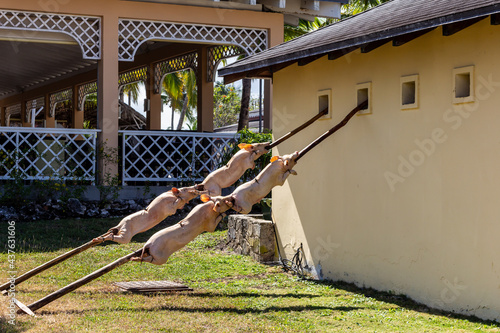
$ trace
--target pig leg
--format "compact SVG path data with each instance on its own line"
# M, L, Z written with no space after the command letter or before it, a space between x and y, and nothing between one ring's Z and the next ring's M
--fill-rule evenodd
M249 204L251 203L245 201L243 202L238 202L238 200L235 200L235 202L232 208L235 211L241 214L249 214L252 208L252 204Z
M129 243L131 239L135 234L149 229L156 225L167 217L175 212L177 208L176 206L179 199L175 199L173 203L170 195L164 194L155 199L147 208L132 214L126 217L120 222L119 226L111 229L108 232L104 237L104 240L109 240L124 244Z
M283 186L285 182L289 175L297 175L297 172L294 170L288 170L282 175L280 183L277 185L282 186Z
M168 249L166 253L156 253L160 256L155 258L154 254L149 253L151 252L149 247L145 246L143 250L143 252L140 257L135 257L131 258L131 261L142 262L147 262L156 265L161 265L165 264L168 260L170 256L174 251Z
M145 218L144 216L145 210L143 210L132 214L124 218L120 223L122 227L117 227L111 228L108 232L104 237L105 242L109 240L122 244L126 244L130 242L132 238L135 234L131 231L131 225L135 223L142 224Z

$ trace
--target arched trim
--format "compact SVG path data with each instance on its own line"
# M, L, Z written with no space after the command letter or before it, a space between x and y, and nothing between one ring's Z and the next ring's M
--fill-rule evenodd
M220 46L216 46L208 48L208 55L207 82L214 82L216 74L217 67L220 62L224 59L230 58L236 56L245 55L244 50L236 46L218 45Z
M188 69L192 69L196 74L198 71L198 54L195 52L169 59L155 64L154 69L154 93L158 95L161 91L161 86L164 79L166 75L172 73L183 70Z
M6 29L30 31L59 32L70 36L78 43L81 48L84 59L93 59L97 60L101 58L101 19L98 17L70 15L22 11L0 10L0 29Z
M50 94L49 100L50 102L50 106L49 110L50 114L49 113L50 118L55 116L55 111L57 104L66 101L72 100L73 93L73 89L69 87L69 89L64 90Z
M150 40L194 42L211 43L219 45L235 45L241 47L247 55L251 55L262 51L267 48L268 32L264 29L257 29L233 27L209 25L180 23L167 22L143 20L123 19L119 19L119 60L124 61L133 61L136 53L140 45L145 42Z

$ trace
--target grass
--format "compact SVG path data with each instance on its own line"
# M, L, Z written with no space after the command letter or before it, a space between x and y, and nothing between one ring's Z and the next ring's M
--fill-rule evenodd
M357 288L349 284L299 279L282 271L279 267L271 267L254 262L248 257L216 251L215 246L226 233L220 231L202 235L184 249L174 254L166 265L158 266L145 263L128 263L38 310L36 318L24 315L18 315L16 325L10 325L4 315L0 320L0 332L121 332L342 332L346 331L361 332L500 332L500 324L431 310L404 297ZM16 224L16 266L20 274L88 241L117 223L117 219L99 220L67 220ZM28 304L127 254L140 248L149 236L164 225L137 237L134 242L124 245L109 243L92 248L17 286L17 297L22 303ZM193 288L194 292L140 294L121 292L112 282L135 280L170 280L184 283ZM5 247L0 255L0 271L9 271ZM0 313L7 314L7 296L0 304ZM8 224L2 223L0 227L5 231ZM2 273L2 283L6 279Z

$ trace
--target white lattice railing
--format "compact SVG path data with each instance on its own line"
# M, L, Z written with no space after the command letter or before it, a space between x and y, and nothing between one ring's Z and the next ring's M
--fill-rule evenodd
M186 181L202 181L209 173L217 168L224 154L228 151L235 140L235 134L211 133L197 133L150 131L126 131L119 131L122 135L122 179L123 185L128 181L165 181L169 182Z
M0 179L11 180L20 177L24 180L61 178L65 180L84 180L94 183L96 172L96 139L98 130L57 129L51 128L26 128L0 127Z

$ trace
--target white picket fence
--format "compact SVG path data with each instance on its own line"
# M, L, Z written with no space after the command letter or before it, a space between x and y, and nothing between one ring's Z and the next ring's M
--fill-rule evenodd
M95 182L96 168L96 153L97 135L100 130L61 129L48 128L0 127L0 179L9 180L19 178L27 180L42 179L49 179L80 180Z
M198 133L162 131L138 131L124 130L119 132L121 139L121 181L124 186L129 182L161 182L201 181L212 171L218 167L225 153L229 151L235 141L235 135L223 133ZM90 130L39 128L0 127L0 180L11 180L19 178L26 180L42 179L54 179L87 181L94 185L98 171L97 160L97 136L100 130Z

